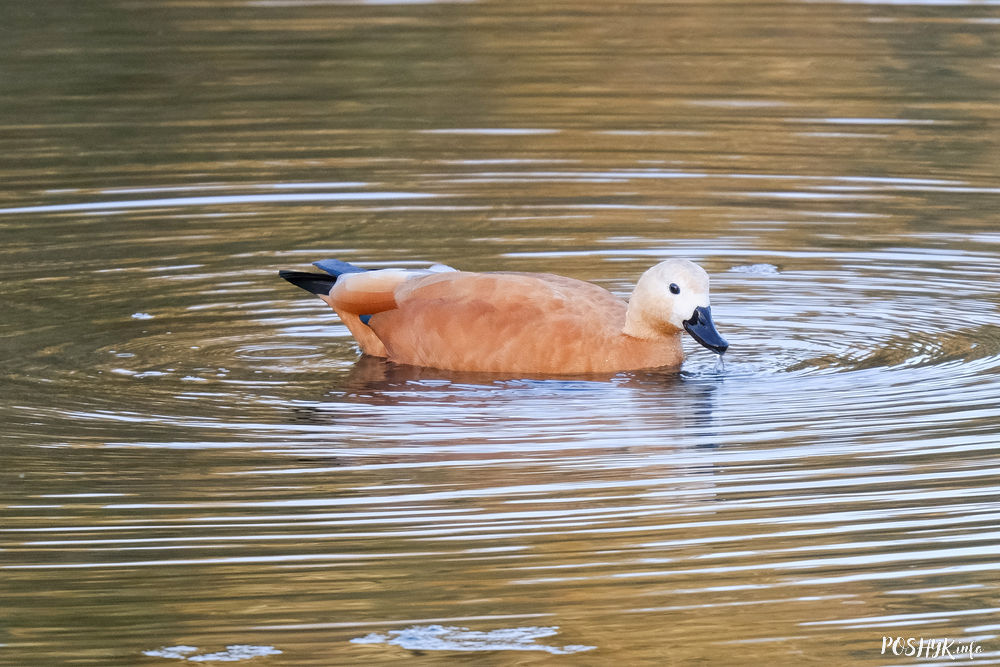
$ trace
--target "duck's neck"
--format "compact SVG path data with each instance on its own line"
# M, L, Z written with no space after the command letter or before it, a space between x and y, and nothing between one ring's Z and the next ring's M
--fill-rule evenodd
M654 340L662 336L643 319L639 313L639 309L634 305L634 301L630 301L627 308L623 333L628 336L643 340Z
M641 296L634 293L628 304L623 331L625 335L638 339L652 341L663 340L677 335L680 331L671 325L661 321L651 322L647 316L648 310L643 308Z

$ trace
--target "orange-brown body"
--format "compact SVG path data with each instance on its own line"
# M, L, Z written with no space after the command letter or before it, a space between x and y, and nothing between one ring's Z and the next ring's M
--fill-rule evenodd
M681 333L685 328L703 344L721 354L727 345L713 328L708 307L708 277L701 268L684 260L666 260L642 276L629 303L594 284L552 274L460 272L441 267L430 270L389 269L367 272L335 260L325 260L316 264L336 277L283 271L284 278L320 296L334 309L358 341L362 352L398 363L459 371L552 375L602 373L679 366L683 360ZM699 312L708 320L698 323Z

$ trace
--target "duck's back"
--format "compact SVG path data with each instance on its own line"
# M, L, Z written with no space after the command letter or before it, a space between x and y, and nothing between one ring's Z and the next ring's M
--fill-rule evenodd
M680 340L660 341L655 345L622 334L627 303L596 285L560 276L546 274L449 272L407 280L395 292L396 308L372 316L369 325L385 346L389 360L401 363L463 371L557 374L587 373L680 364Z

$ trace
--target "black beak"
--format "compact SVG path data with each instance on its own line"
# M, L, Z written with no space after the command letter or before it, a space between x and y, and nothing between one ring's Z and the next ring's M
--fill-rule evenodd
M729 344L718 332L712 319L710 306L696 308L691 318L683 321L684 328L695 340L708 349L720 355L724 354L728 348Z

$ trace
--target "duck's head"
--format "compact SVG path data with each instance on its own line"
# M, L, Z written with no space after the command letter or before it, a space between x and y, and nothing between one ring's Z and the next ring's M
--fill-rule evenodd
M649 339L676 334L683 330L688 332L695 340L708 349L721 355L728 349L728 342L718 333L712 320L709 296L709 277L702 268L690 261L681 259L671 259L662 262L647 270L640 278L630 299L626 319L625 333L641 338Z

